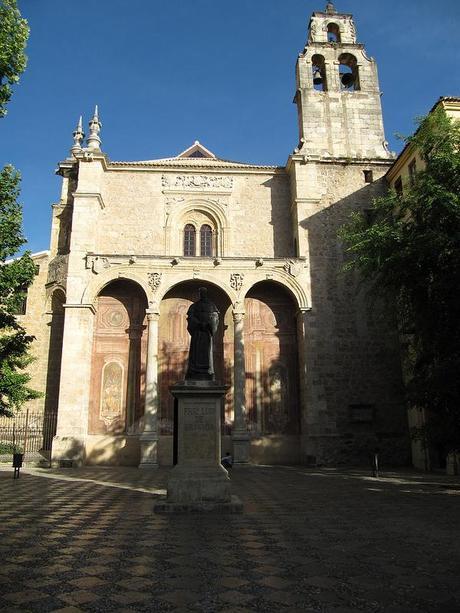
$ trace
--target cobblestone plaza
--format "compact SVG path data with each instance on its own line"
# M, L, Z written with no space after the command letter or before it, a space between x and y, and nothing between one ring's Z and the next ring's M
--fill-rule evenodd
M152 512L154 501L163 494L168 470L143 471L133 468L38 469L22 470L19 480L13 480L11 467L0 469L2 503L0 512L1 582L0 610L11 612L67 611L200 611L238 613L245 611L316 611L338 613L365 611L393 613L424 612L448 613L460 610L460 544L458 522L460 487L458 478L409 472L388 472L376 480L366 471L263 466L235 468L232 472L232 489L245 504L242 515L197 514L160 516Z

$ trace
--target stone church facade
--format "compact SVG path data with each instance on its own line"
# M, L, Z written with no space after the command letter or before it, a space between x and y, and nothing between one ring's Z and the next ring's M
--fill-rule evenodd
M172 464L174 409L169 387L184 377L189 340L185 313L203 285L221 313L215 348L216 374L228 387L222 412L223 451L231 451L236 462L333 464L365 461L377 445L388 462L403 463L408 459L409 445L396 326L386 308L370 299L358 276L342 272L344 253L336 233L352 211L368 209L372 200L386 189L384 175L394 161L385 144L376 64L357 41L352 15L338 13L330 3L325 11L312 13L306 46L297 58L295 102L298 108L299 143L284 167L262 166L223 160L197 142L176 157L135 162L110 160L100 144L101 123L96 109L86 142L79 122L70 156L57 166L62 180L61 199L53 208L51 243L29 297L30 313L23 322L35 321L38 355L35 378L46 392L41 410L57 412L57 427L52 448L53 461L149 466Z

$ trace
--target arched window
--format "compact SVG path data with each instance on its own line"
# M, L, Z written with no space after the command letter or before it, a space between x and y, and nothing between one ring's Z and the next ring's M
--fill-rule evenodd
M324 56L318 54L314 54L312 58L313 87L317 91L326 91L327 89L325 62Z
M341 87L342 91L356 91L360 89L359 76L359 72L356 57L348 53L343 53L339 58L340 65L339 66L339 72Z
M339 26L335 23L329 23L327 27L327 36L328 42L334 42L339 43L341 42Z
M196 231L194 225L190 224L187 224L184 229L184 256L196 256Z
M201 226L200 233L200 256L212 256L212 230L211 225L205 224Z

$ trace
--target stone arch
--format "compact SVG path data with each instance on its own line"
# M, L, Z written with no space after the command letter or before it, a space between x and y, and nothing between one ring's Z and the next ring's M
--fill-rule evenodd
M175 287L184 283L192 281L198 284L203 283L204 285L209 284L223 291L227 297L230 303L234 304L237 300L237 294L227 283L222 280L221 275L214 275L208 272L200 272L198 276L191 277L191 270L185 270L182 272L177 272L172 275L166 276L165 281L159 288L156 297L155 307L159 305L167 293L171 291Z
M184 205L173 210L166 218L165 231L165 250L166 255L182 255L182 232L188 216L194 211L204 214L210 221L216 232L215 249L217 257L224 256L227 250L228 238L228 221L226 213L222 205L216 201L204 199L197 198L193 199L188 199Z
M147 296L141 285L130 279L118 278L102 284L95 300L95 316L92 353L88 432L94 435L138 434L144 408L146 356L147 344L146 321Z
M245 397L248 426L251 431L260 435L298 435L300 430L300 386L297 331L297 317L298 305L294 295L287 287L270 280L264 280L254 284L246 294L244 299L245 313L244 321L246 392Z
M327 21L324 25L324 30L326 31L327 41L335 43L341 43L342 34L344 30L343 24L338 23L335 21Z
M327 74L325 62L325 57L320 54L314 54L311 59L312 65L312 70L313 88L317 91L327 91Z
M350 53L343 53L338 57L339 65L339 72L340 86L343 91L356 91L360 90L360 83L359 66L356 56Z
M297 309L302 310L308 309L309 307L307 295L302 285L298 282L296 278L287 273L283 273L279 271L274 271L265 279L255 279L250 285L243 288L245 297L252 288L257 284L261 282L268 281L272 282L276 285L280 286L290 294L295 302Z
M111 283L119 279L134 283L140 287L143 291L147 300L151 302L151 290L148 285L146 277L142 276L133 270L121 270L115 267L114 268L110 268L98 275L93 275L83 292L81 300L81 304L90 304L95 305L98 295Z
M52 287L47 288L45 300L45 312L51 314L52 314L53 310L53 297L57 291L59 294L64 296L64 303L66 296L66 289L64 285L54 283Z

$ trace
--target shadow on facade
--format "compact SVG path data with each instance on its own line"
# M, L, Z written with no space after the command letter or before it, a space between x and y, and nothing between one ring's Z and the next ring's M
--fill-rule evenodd
M292 235L292 223L291 219L289 181L289 177L284 173L271 178L263 183L266 188L270 190L271 214L270 224L272 228L273 238L271 245L273 246L273 257L278 258L291 257L295 256L295 250Z
M267 280L258 284L251 289L245 299L244 335L245 339L245 408L246 426L250 434L255 455L253 459L261 461L269 457L272 462L282 462L293 461L292 447L298 447L300 424L298 350L296 331L296 308L292 298L283 287ZM202 285L207 286L210 300L215 303L221 314L219 327L215 339L214 351L216 379L228 386L222 410L222 422L223 452L230 450L234 416L233 395L233 383L234 328L231 305L228 298L219 288L202 282L193 281L181 283L166 294L160 307L158 377L159 403L159 432L163 439L161 445L166 455L172 457L172 439L174 428L174 402L170 390L170 386L185 378L190 338L187 330L186 314L191 303L196 300L198 287ZM283 447L287 453L278 453Z
M381 178L299 222L302 229L308 231L310 256L312 310L307 318L307 372L315 372L308 380L309 436L314 441L311 453L319 463L330 464L352 463L361 464L369 462L369 454L378 448L386 464L406 465L410 458L406 407L404 398L398 332L394 308L369 294L370 287L355 272L345 273L342 269L344 262L343 247L337 237L338 231L353 211L369 209L375 196L381 195L386 186Z
M43 450L51 450L52 437L56 434L57 415L59 399L60 379L64 325L64 304L66 300L65 294L62 290L58 289L53 292L51 300L51 309L52 313L49 328L48 368L47 372L45 396L43 428Z

